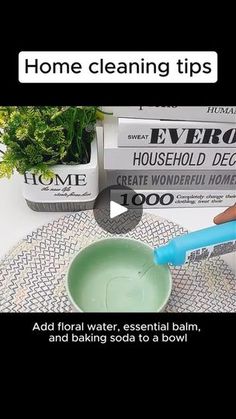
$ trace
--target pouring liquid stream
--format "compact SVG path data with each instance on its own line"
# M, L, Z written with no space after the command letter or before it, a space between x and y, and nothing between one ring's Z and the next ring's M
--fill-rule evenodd
M124 275L126 276L119 275L114 277L110 279L106 285L105 300L105 305L107 310L110 311L114 306L114 300L119 301L123 306L123 304L130 308L131 306L138 307L136 306L142 307L141 306L145 307L145 301L147 296L148 298L147 291L145 284L149 278L148 272L157 267L153 263L148 265L145 263L142 268L137 273L135 277Z

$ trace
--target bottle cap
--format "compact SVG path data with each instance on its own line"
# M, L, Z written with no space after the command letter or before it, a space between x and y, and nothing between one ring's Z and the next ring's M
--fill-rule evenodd
M154 263L159 264L166 264L171 263L172 257L172 250L171 246L167 244L167 245L159 247L154 249Z

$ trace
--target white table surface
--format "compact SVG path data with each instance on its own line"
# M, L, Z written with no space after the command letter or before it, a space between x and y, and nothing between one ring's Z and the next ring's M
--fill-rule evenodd
M25 236L35 229L42 225L60 217L66 213L45 213L35 212L28 208L21 194L22 178L17 173L11 180L5 179L0 180L0 258L2 257ZM158 215L169 220L173 221L190 230L195 230L213 225L213 217L222 211L226 208L213 208L194 208L152 209L147 211ZM236 274L236 253L224 256L225 260Z

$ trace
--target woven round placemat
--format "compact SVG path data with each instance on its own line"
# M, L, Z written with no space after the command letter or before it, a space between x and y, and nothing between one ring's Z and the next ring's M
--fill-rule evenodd
M73 308L66 294L65 279L67 268L74 255L82 248L99 239L111 237L106 231L102 230L96 222L92 211L85 211L65 216L39 228L30 234L15 247L0 263L0 312L72 312ZM173 288L170 299L164 311L171 312L234 312L236 308L236 278L228 266L222 259L218 257L210 260L186 266L171 269L173 280ZM160 245L165 243L172 238L185 232L183 228L176 224L145 213L139 225L129 233L117 237L127 237L139 240L152 246Z

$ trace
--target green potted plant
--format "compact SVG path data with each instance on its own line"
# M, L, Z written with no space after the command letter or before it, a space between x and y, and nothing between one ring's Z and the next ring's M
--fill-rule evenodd
M0 177L11 177L15 170L22 175L24 181L23 194L29 207L37 211L67 211L91 208L98 193L98 166L96 132L96 123L98 119L102 119L102 112L96 107L63 107L57 106L29 107L21 106L19 107L0 107L0 142L4 145L1 149L0 170Z

